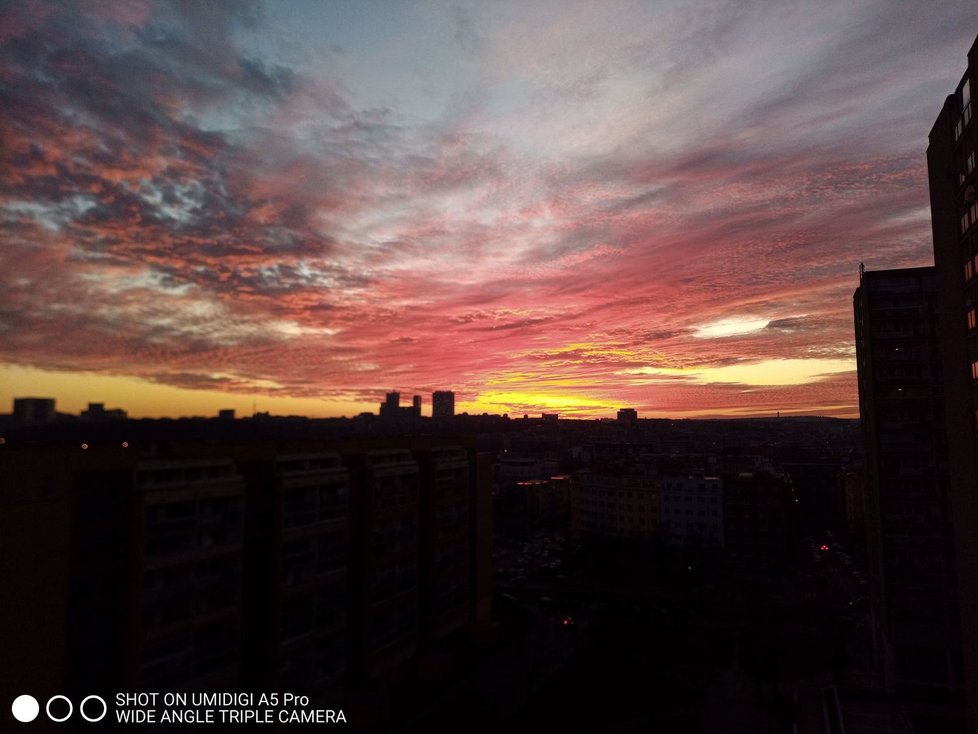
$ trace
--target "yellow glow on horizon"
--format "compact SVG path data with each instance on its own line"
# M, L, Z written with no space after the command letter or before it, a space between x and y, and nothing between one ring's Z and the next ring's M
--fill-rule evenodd
M123 408L133 418L214 417L219 409L235 409L239 418L252 415L253 408L276 415L300 415L314 418L356 415L364 411L377 414L377 402L270 396L257 389L254 394L179 388L132 377L45 370L13 365L0 365L0 412L11 411L13 397L53 397L60 412L77 414L91 402L103 402L107 408ZM614 418L617 409L631 405L611 394L592 391L583 395L575 393L585 387L575 380L560 378L560 385L516 375L512 381L498 380L495 384L512 388L477 392L472 400L458 400L456 412L502 414L520 418L524 413L536 416L543 412L579 419ZM664 389L677 385L738 384L751 387L786 386L816 382L830 375L854 371L854 364L848 360L800 359L792 360L767 360L751 364L700 368L645 367L618 372L633 391L636 386ZM695 405L666 411L638 407L642 418L670 418L740 417L772 415L780 408L782 415L793 414L858 417L857 405L834 404L799 407L775 406L760 406L700 407ZM426 397L424 415L430 415L430 400ZM657 402L650 391L648 400Z
M457 403L457 412L521 415L526 413L552 412L577 417L593 417L606 416L615 412L617 408L612 406L612 401L580 396L516 391L492 391L479 393L474 400Z
M194 416L213 417L221 409L235 409L238 417L251 416L254 409L276 415L299 415L314 417L354 416L366 410L376 412L377 404L365 404L354 401L269 396L258 392L252 394L207 390L186 389L157 383L135 377L102 375L81 372L53 371L13 365L0 365L0 412L12 410L13 397L52 397L56 399L56 409L60 412L76 414L87 407L89 402L103 402L106 407L126 410L131 418L185 417Z

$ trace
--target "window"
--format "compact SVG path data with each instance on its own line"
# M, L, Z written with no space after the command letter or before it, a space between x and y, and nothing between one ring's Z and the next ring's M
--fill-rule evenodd
M976 310L973 308L968 311L967 316L967 325L969 330L972 330L976 328Z
M962 115L962 126L964 127L968 125L971 118L970 79L966 79L961 91Z
M965 281L971 280L974 274L974 264L970 259L964 266L964 277Z
M971 363L971 373L972 379L978 379L978 361L976 361Z

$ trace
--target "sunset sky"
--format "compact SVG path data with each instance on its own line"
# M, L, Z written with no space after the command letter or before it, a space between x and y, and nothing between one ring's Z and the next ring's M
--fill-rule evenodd
M458 411L608 416L629 405L643 417L794 414L857 415L851 298L861 260L870 270L932 263L925 154L930 127L963 72L978 26L975 0L803 0L607 2L177 2L4 2L0 16L0 411L9 411L13 396L55 396L60 411L76 412L92 400L142 416L211 415L221 407L321 416L375 411L386 390L423 394L427 415L432 389L455 389Z

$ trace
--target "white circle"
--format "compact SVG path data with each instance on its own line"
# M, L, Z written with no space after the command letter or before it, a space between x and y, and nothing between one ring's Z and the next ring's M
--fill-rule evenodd
M89 695L82 700L79 706L79 711L81 715L86 721L94 723L102 720L106 716L107 710L107 705L104 699L96 695ZM84 709L85 703L92 698L100 702L103 708L102 714L97 718L90 718L85 714Z
M63 722L70 718L73 712L73 705L70 699L63 695L59 694L51 697L47 702L45 710L49 719L57 723ZM69 709L65 717L58 719L53 716L50 711L50 704L57 699L62 699L68 703Z
M39 710L39 703L33 696L25 694L17 697L13 702L11 706L11 711L14 718L19 722L28 723L32 721L38 716Z

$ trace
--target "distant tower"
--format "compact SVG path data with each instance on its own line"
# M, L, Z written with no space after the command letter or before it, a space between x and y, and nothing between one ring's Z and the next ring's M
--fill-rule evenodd
M419 394L412 397L412 405L415 416L420 416L422 407L422 398Z
M16 424L28 424L49 423L54 421L56 417L55 404L55 398L45 398L26 397L22 398L14 398L13 407L13 419Z
M453 391L435 391L432 395L432 417L436 419L449 419L454 416L455 402L455 396Z
M630 408L623 408L618 410L617 415L617 421L622 424L633 425L636 423L638 418L636 409Z
M382 416L394 417L399 413L400 407L400 395L397 391L387 392L386 394L384 403L380 404L379 413Z

